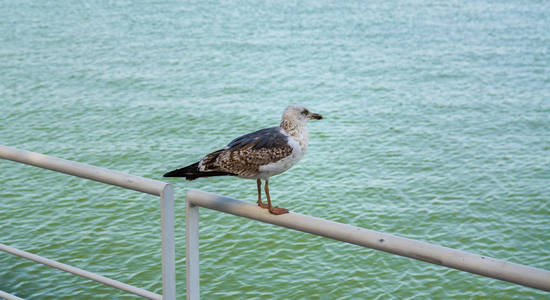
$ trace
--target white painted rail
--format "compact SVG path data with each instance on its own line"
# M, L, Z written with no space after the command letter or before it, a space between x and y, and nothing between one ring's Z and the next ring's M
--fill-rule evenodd
M187 274L187 299L198 300L200 295L199 272L199 207L211 209L276 225L378 250L476 274L546 291L550 291L550 271L543 270L475 254L383 233L295 213L290 213L278 216L270 214L267 210L259 208L257 205L197 190L189 190L186 195L186 240Z
M164 182L145 178L121 172L77 162L19 149L2 145L0 145L0 158L18 162L63 173L129 189L157 196L160 196L163 191L168 184Z
M70 273L111 286L116 288L145 298L152 299L161 300L162 296L155 293L120 282L94 273L87 271L65 264L49 259L24 251L2 244L0 244L0 250L5 252L55 268Z
M145 178L77 162L54 157L38 153L18 149L11 147L0 145L0 158L14 161L96 181L154 195L160 197L162 247L161 245L162 257L163 296L119 282L105 277L48 259L11 247L1 244L0 250L16 255L96 281L146 298L171 300L176 299L175 268L174 207L174 195L172 186L164 182Z
M0 290L0 299L11 300L25 300L21 298L8 293L4 292Z

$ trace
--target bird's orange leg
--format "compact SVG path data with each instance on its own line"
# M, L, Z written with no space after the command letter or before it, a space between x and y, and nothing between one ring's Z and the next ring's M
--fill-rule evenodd
M265 181L265 186L264 186L268 203L268 208L270 213L277 215L279 215L284 214L289 212L287 209L274 206L271 205L270 194L269 196L268 180Z
M266 208L268 208L268 205L263 203L261 199L261 180L259 179L257 179L258 198L257 205L258 203L258 206L265 209Z

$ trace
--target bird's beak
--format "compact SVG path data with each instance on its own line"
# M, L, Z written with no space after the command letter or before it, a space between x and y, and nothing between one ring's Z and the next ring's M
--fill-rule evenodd
M311 113L309 116L310 120L311 119L321 120L323 118L322 115L315 113Z

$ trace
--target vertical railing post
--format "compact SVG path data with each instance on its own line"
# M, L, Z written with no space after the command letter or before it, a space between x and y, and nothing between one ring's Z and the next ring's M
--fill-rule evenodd
M199 263L199 207L192 204L189 198L186 195L186 268L187 300L198 300L200 297L200 286Z
M162 268L163 288L163 292L162 294L163 300L176 300L175 260L175 232L174 203L174 193L172 185L167 184L164 188L161 194L161 224L162 246Z

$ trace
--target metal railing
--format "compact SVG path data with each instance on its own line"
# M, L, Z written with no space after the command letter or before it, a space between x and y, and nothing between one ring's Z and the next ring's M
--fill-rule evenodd
M173 187L167 183L81 163L0 145L0 158L31 165L108 184L149 194L160 197L162 247L162 268L163 292L162 296L109 278L27 252L2 244L0 244L0 250L15 255L92 280L99 282L112 287L150 299L159 299L172 300L176 299L175 268L174 209L174 198ZM0 291L0 296L9 299L19 299L14 296Z
M196 190L189 190L186 195L186 247L187 299L200 299L199 256L199 207L207 208L329 238L424 261L431 263L546 291L550 291L550 271L530 267L405 238L295 213L275 216L253 204ZM118 281L8 246L0 243L0 250L25 258L150 299L176 299L175 272L174 209L174 198L173 189L170 184L76 162L0 145L0 158L6 159L109 184L161 197L162 255L163 296ZM9 299L21 299L1 291L0 296Z
M197 190L189 190L186 195L186 253L187 275L187 298L194 300L200 298L199 259L199 206L284 227L386 252L472 273L550 292L550 271L543 270L475 254L383 233L295 213L290 213L282 215L272 215L267 210L259 208L257 205Z

